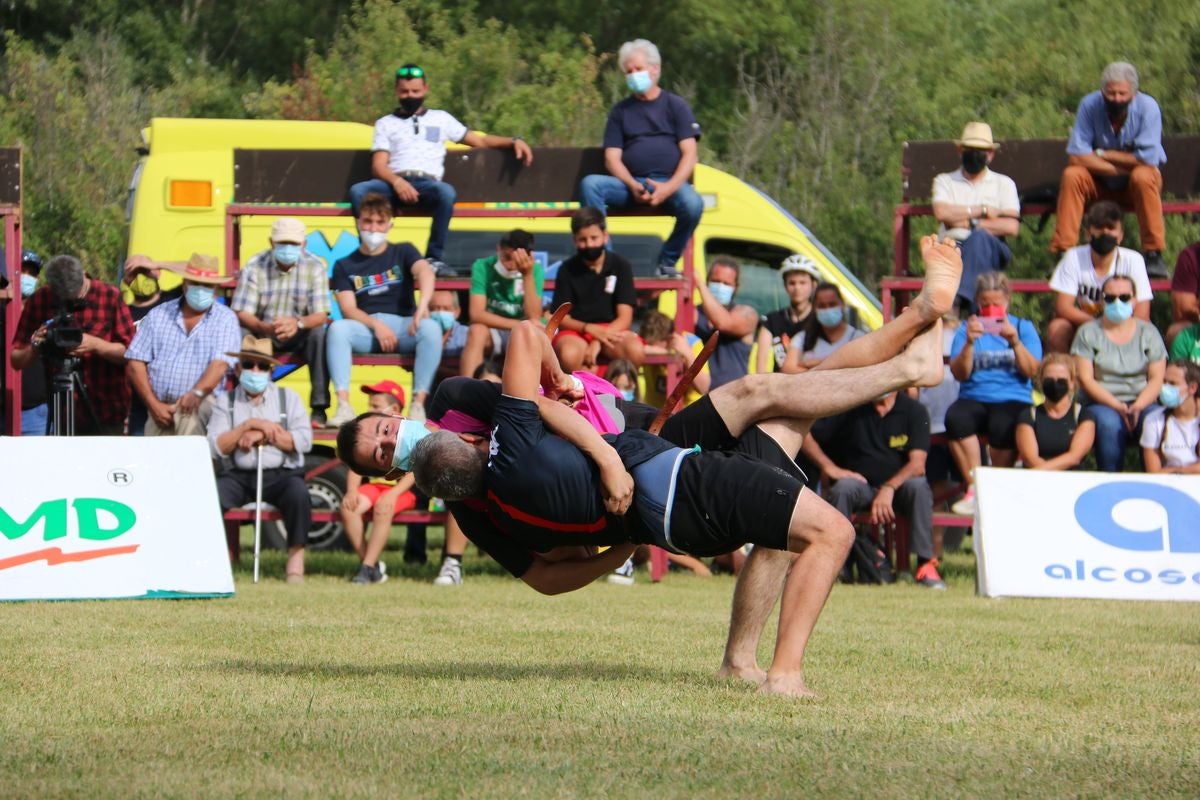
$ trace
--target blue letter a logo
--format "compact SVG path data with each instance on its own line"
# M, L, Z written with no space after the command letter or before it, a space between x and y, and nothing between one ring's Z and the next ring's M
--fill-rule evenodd
M1126 550L1153 552L1167 550L1177 553L1200 553L1200 505L1189 495L1178 490L1154 483L1125 481L1102 484L1082 493L1075 504L1075 515L1078 522L1088 534L1109 545ZM1116 522L1112 514L1116 506L1125 500L1145 500L1157 504L1166 512L1167 530L1160 528L1129 529Z

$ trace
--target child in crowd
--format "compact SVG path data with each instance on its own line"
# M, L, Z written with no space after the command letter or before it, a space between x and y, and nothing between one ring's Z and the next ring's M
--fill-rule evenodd
M1200 383L1200 366L1191 361L1181 359L1170 362L1165 370L1164 383L1159 396L1160 407L1153 408L1145 419L1140 443L1143 449L1146 471L1150 473L1200 474L1200 421L1197 394Z
M693 334L675 330L674 320L658 311L650 311L645 315L640 328L640 334L645 344L645 353L650 354L672 354L677 357L680 374L687 370L703 348L703 342ZM669 388L667 366L662 364L645 364L643 368L645 387L643 402L659 408L666 402ZM711 378L707 362L697 375L680 403L680 408L700 399L702 395L708 392L711 382Z
M604 378L620 391L623 398L628 402L638 401L638 377L637 368L628 359L614 359L607 367Z

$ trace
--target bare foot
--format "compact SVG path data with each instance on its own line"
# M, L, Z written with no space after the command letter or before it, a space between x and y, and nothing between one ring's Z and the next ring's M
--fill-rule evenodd
M758 690L760 694L768 694L793 697L818 698L819 696L805 685L802 674L796 673L773 678L769 678L761 684Z
M953 305L961 279L962 267L961 255L958 249L948 238L943 242L939 242L936 236L924 236L919 243L925 267L925 280L921 291L914 301L912 305L924 321L932 322L941 318Z
M930 387L939 385L944 377L943 346L943 327L940 318L915 337L905 350L902 356L911 385L921 387Z
M762 685L766 679L766 672L754 664L748 666L738 667L727 662L723 662L715 677L722 678L736 678L757 685Z

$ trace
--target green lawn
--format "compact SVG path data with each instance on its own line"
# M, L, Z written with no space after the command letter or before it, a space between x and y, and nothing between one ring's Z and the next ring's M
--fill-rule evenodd
M354 560L343 554L315 554L306 586L284 585L280 555L270 553L263 583L251 585L245 558L235 598L226 600L0 604L0 797L312 796L405 797L611 796L800 797L1197 796L1200 783L1200 605L979 599L974 596L972 560L956 555L947 567L950 590L940 594L910 585L836 588L811 643L807 674L821 701L796 701L757 696L749 686L713 679L724 640L732 579L671 575L657 586L643 576L633 588L599 584L568 596L546 599L472 558L464 587L433 588L434 563L374 587L351 586Z

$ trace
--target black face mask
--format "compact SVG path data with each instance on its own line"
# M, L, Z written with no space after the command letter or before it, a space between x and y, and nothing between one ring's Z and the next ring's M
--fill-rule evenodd
M1065 378L1054 378L1042 380L1042 390L1048 402L1057 402L1067 395L1069 388L1068 380Z
M423 97L419 98L413 97L406 97L399 99L399 110L401 113L397 116L410 116L417 112L422 106L424 101Z
M1115 120L1124 116L1129 106L1131 101L1114 101L1105 99L1104 103L1107 115L1111 120Z
M970 175L975 175L981 172L987 165L987 151L967 149L962 153L962 164L964 172Z
M1090 245L1093 251L1102 256L1106 256L1112 252L1117 246L1117 240L1115 236L1106 233L1098 236L1094 236L1090 238Z
M594 247L576 248L579 255L583 258L585 262L592 263L598 260L605 252L605 245L599 245Z

